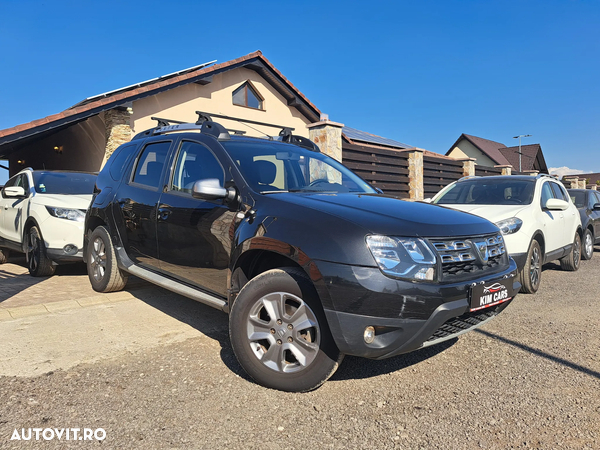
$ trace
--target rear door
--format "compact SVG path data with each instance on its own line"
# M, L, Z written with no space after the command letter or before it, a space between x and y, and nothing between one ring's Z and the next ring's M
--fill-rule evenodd
M575 232L576 232L578 224L578 220L580 220L580 215L578 210L573 204L568 194L564 188L557 183L553 182L550 182L555 198L563 200L569 204L569 208L564 211L560 211L560 217L564 223L563 228L563 233L562 238L563 246L570 245L573 241Z
M128 182L122 184L117 195L117 199L123 224L121 237L126 251L130 259L137 264L159 270L160 265L158 261L157 226L158 203L164 184L165 165L173 140L169 139L164 141L152 142L143 146L134 164L133 170Z
M229 211L222 200L208 201L193 198L191 194L194 183L201 179L216 178L223 186L226 182L225 171L222 164L209 147L201 142L187 139L181 139L171 167L171 175L168 180L167 187L160 197L157 224L161 270L177 278L223 296L226 295L228 265L234 228L235 212Z
M600 203L600 195L595 191L589 190L589 202L588 204L590 220L593 225L594 233L594 237L596 242L600 242L600 210L594 210L593 208L594 204Z

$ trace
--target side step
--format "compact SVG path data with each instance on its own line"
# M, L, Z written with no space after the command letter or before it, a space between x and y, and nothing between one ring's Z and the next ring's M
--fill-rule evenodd
M229 312L228 303L224 300L220 298L193 288L177 282L164 276L135 265L128 257L122 247L114 249L119 255L119 259L122 266L121 268L138 277L176 293L192 299L228 313Z

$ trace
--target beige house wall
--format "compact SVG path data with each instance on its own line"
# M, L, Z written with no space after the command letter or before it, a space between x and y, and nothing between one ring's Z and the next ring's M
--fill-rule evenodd
M63 170L98 171L105 153L105 128L102 113L45 138L40 139L12 154L9 158L11 176L26 167L30 167L34 169ZM62 147L62 152L57 153L53 147ZM19 160L24 160L24 164L17 164Z
M131 119L134 134L156 126L156 121L151 120L152 116L187 122L195 122L197 118L195 111L225 115L295 128L294 133L308 138L308 130L306 126L309 122L296 108L288 106L286 99L282 96L264 79L257 72L244 68L238 68L214 76L211 83L204 85L192 83L172 89L156 95L142 99L133 102L133 113ZM232 101L232 92L248 80L252 81L254 87L263 98L263 110L234 105ZM214 118L227 128L244 131L250 136L278 135L280 130L276 128L254 125L250 125L260 131L254 130L245 124L219 118Z
M453 158L461 159L468 158L476 158L476 164L486 166L492 167L497 164L491 159L487 156L482 153L479 149L466 139L461 139L448 155Z

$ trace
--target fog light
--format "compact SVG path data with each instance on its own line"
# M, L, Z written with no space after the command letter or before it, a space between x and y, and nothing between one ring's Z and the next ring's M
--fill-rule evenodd
M77 246L76 246L72 244L67 244L63 249L64 253L68 255L72 255L76 254L78 250Z
M374 327L370 326L369 326L365 328L363 336L366 343L369 344L373 343L375 339L375 331Z

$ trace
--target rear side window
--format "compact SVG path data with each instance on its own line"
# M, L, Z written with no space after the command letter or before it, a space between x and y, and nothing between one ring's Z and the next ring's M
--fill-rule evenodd
M161 180L161 176L168 151L171 145L171 141L165 142L153 143L146 146L138 160L133 179L133 182L153 188L158 188Z
M109 159L110 168L109 170L111 178L115 181L118 181L122 178L124 170L129 161L132 154L137 146L136 144L131 144L129 145L121 146L113 153Z

